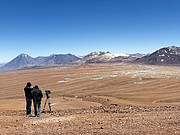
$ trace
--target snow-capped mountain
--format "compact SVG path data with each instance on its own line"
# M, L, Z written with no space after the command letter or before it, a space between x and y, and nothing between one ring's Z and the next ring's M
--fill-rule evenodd
M123 62L127 61L126 62L134 60L138 57L126 54L112 54L109 52L93 52L84 57L81 61L83 61L85 63L114 63L119 62Z

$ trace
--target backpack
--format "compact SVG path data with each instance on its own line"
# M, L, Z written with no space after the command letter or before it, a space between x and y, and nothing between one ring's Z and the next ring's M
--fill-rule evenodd
M42 95L42 94L41 90L37 89L35 89L31 91L31 94L34 100L35 98L37 101L41 101Z
M38 96L38 91L40 90L36 89L34 89L31 91L31 95L34 99L35 98Z

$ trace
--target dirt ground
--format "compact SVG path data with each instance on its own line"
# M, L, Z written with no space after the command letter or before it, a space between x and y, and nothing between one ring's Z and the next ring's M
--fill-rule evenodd
M40 117L26 117L24 110L16 111L11 111L13 110L1 112L0 116L1 128L1 135L8 134L78 134L76 135L83 134L87 134L91 135L102 134L135 134L140 135L138 134L148 135L163 134L169 135L176 134L180 134L180 120L179 122L180 114L180 106L170 107L171 106L161 107L150 107L146 108L130 106L118 107L120 106L113 106L107 107L102 106L98 107L95 107L76 109L57 110L52 113L42 113Z
M20 70L0 73L0 96L1 94L0 101L0 134L57 134L87 134L91 135L102 134L128 134L146 135L149 134L154 135L165 134L169 135L176 134L180 134L180 72L179 67L156 66L121 64L84 64L67 67L69 68L56 67L43 69ZM24 91L23 89L29 80L33 85L38 85L43 92L44 96L41 109L42 110L46 99L45 90L51 90L50 98L52 106L53 113L48 113L48 106L45 107L46 113L41 113L41 117L30 117L25 115L25 102Z

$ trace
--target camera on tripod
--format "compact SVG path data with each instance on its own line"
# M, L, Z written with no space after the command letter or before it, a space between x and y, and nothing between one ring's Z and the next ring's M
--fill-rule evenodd
M51 90L45 90L46 96L47 97L45 102L44 107L42 113L46 112L45 111L45 107L48 100L49 109L50 111L48 112L52 112L52 110L51 103L49 98L50 98L49 94L51 94Z
M51 94L51 90L45 90L45 92L48 100L49 96L50 98L49 94Z

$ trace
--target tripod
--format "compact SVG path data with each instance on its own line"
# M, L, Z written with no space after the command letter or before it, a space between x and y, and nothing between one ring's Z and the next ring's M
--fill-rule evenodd
M52 111L52 109L50 101L50 97L48 92L46 92L46 98L47 96L44 106L42 113L46 112L45 111L45 109L47 101L48 101L49 109L51 113Z

